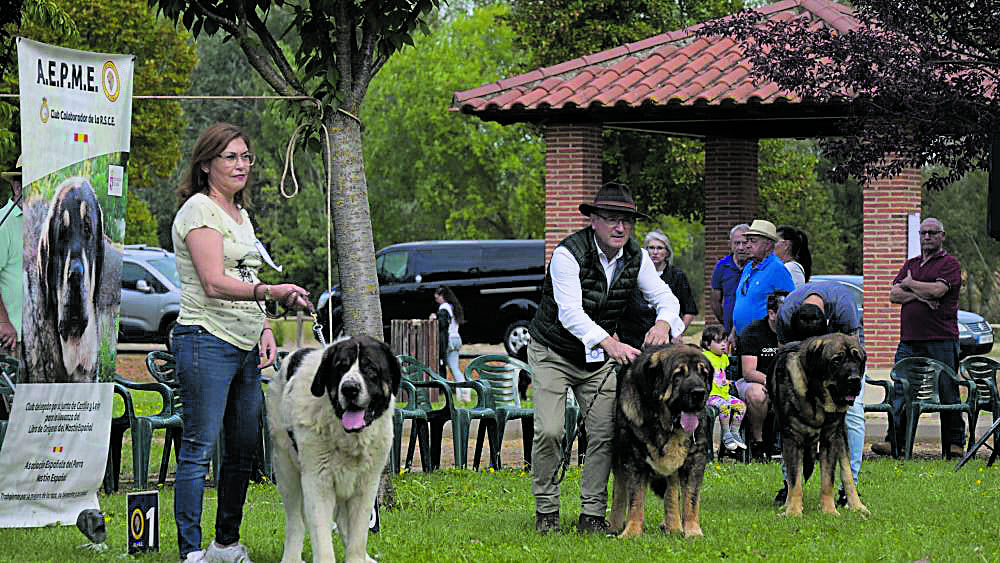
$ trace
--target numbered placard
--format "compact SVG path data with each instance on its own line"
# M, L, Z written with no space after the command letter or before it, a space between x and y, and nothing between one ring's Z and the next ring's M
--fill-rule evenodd
M133 554L141 552L159 551L159 524L158 491L153 491L128 493L127 498L128 524L127 531L128 553Z

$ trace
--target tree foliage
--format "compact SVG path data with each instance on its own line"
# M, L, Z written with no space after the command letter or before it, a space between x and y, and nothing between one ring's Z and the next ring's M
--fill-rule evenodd
M529 68L549 66L688 26L734 12L744 6L741 0L551 0L512 0L512 12L507 18L519 38L521 46L531 54L527 63Z
M534 128L523 125L502 126L448 112L452 93L502 79L514 72L519 61L513 45L514 35L501 16L509 11L503 5L478 9L472 16L461 15L440 23L430 35L416 37L412 48L406 48L391 59L373 82L360 116L365 124L366 170L371 188L372 216L377 246L403 241L433 238L542 238L544 231L544 149Z
M971 170L987 168L990 133L998 128L1000 101L995 95L995 86L1000 77L1000 11L995 0L970 0L964 3L947 0L858 0L853 3L860 26L846 33L824 27L818 28L806 17L761 22L760 13L748 11L704 28L704 35L732 35L742 42L757 80L770 81L807 99L823 104L853 98L854 113L843 125L844 136L823 139L822 148L832 161L841 163L832 171L839 180L849 175L869 179L894 175L904 167L918 168L928 163L940 165L926 181L929 188L943 188Z

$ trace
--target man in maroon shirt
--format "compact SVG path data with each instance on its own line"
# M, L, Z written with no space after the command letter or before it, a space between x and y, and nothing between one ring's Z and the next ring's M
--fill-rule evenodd
M894 280L890 293L890 302L901 305L901 335L895 358L896 362L911 356L931 357L947 365L957 372L959 353L957 315L961 281L961 267L957 258L948 254L943 248L945 232L942 222L930 217L920 224L921 255L906 261ZM952 458L964 455L964 426L960 412L941 413L941 443L948 445L947 451ZM902 391L898 386L893 415L895 423L897 444L900 451L904 447L906 421L902 412L902 401L898 394ZM957 385L951 379L941 379L938 386L943 403L958 403L960 398ZM883 455L890 455L889 443L882 442L871 445L873 452Z

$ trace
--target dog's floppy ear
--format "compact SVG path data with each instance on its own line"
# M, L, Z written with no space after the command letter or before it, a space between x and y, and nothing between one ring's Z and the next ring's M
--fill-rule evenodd
M853 360L859 362L859 369L861 374L865 373L867 358L867 353L857 337L852 335L847 337L847 342L846 347Z
M49 293L52 282L49 277L52 268L50 263L53 241L58 240L58 220L59 210L62 206L62 193L58 192L51 202L48 211L42 225L41 233L38 244L38 250L36 260L36 269L41 290L40 292L46 301L44 305L48 307L51 300Z
M824 365L827 360L824 357L825 347L829 339L828 335L810 337L802 343L801 352L805 357L805 366L809 369L817 368Z
M322 358L318 366L310 389L313 396L320 397L334 389L341 377L350 367L356 358L357 343L352 339L341 341L329 346L324 350Z
M391 381L391 393L397 397L399 394L399 388L402 376L401 375L401 365L389 346L385 343L380 341L376 341L381 347L382 352L384 355Z
M674 357L671 353L672 348L668 347L664 347L657 350L649 356L649 369L644 369L642 373L648 375L650 379L643 382L654 394L658 393L657 400L666 401L672 396L673 388L673 371L676 367L676 363ZM656 380L662 378L662 384L658 386ZM662 393L658 390L662 386Z

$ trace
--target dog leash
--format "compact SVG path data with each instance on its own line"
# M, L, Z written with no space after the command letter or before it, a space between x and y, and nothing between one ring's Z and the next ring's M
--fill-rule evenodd
M317 311L312 306L310 310L313 320L313 324L312 331L317 341L324 347L327 345L323 332L323 324L320 322Z
M581 434L585 427L585 423L593 407L603 390L604 385L612 373L617 375L623 367L622 364L617 364L606 373L594 395L594 396L584 413L583 417L577 420L577 437ZM572 444L570 441L564 449L563 457L559 466L553 474L553 478L558 474L555 484L558 485L563 481L570 462L572 451Z

